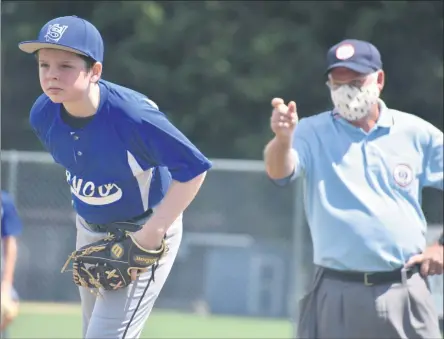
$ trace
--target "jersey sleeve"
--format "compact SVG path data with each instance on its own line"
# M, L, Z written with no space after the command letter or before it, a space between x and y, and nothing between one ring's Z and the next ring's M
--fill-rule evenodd
M306 119L301 119L295 129L293 137L293 142L292 155L295 167L292 174L285 178L277 179L273 179L274 183L279 186L285 186L300 176L305 172L307 172L309 164L309 156L308 139L310 131L310 128Z
M10 236L17 236L21 234L22 230L22 223L12 200L8 193L2 192L2 215L1 236L2 238Z
M133 142L137 140L137 149L144 154L138 158L144 163L144 167L150 167L157 166L166 167L169 171L173 180L181 182L186 182L203 173L211 168L212 164L188 138L171 123L164 113L160 111L154 103L150 100L145 98L141 104L137 108L138 115L131 114L130 119L135 127L135 133L138 135L132 137Z
M423 187L432 187L443 190L443 132L431 124L427 123L427 132L429 141L426 147L424 154L424 163L422 183Z

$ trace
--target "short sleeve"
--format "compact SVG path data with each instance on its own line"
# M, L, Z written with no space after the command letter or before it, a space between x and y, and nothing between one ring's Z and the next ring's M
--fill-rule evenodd
M423 180L422 185L425 187L432 187L443 190L443 132L431 124L427 123L428 143L424 152L423 175Z
M292 155L295 167L293 173L289 176L285 178L279 179L274 179L273 182L279 186L283 186L287 185L294 180L308 171L309 163L309 159L308 139L310 131L310 128L306 119L301 119L295 129L293 137L293 142Z
M157 106L152 101L145 99L145 102L140 105L137 110L138 115L132 115L131 119L135 127L134 131L138 134L135 139L139 141L138 149L144 153L143 159L147 159L148 165L167 167L173 180L181 182L186 182L203 173L211 168L211 163L189 139L171 123L164 113L158 110Z
M22 230L22 224L19 216L11 198L8 193L2 192L2 202L1 211L2 217L1 234L2 238L10 236L17 236L21 234Z

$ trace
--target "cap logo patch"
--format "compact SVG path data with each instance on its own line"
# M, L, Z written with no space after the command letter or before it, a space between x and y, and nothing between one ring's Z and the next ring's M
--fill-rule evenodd
M67 25L63 25L61 26L58 24L52 24L54 25L49 25L47 32L45 36L46 41L49 42L57 43L61 38L68 27Z
M355 50L353 46L350 44L345 44L340 46L339 46L336 51L336 58L340 60L345 60L350 58L355 54Z

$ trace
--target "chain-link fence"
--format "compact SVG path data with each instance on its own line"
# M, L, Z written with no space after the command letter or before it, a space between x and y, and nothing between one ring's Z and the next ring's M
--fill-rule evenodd
M280 317L288 314L287 300L291 294L292 268L290 259L291 255L293 205L292 190L279 190L267 179L261 162L245 161L214 160L214 169L209 173L200 193L184 215L184 238L177 260L156 306L218 313L255 315ZM2 153L2 188L10 192L13 197L25 227L24 233L19 240L20 249L16 274L16 288L24 300L56 301L67 302L79 300L78 294L69 274L60 274L58 269L75 246L75 225L69 187L66 183L64 170L52 161L48 154L29 152L3 152Z
M259 161L213 160L214 167L195 200L184 215L184 238L177 260L156 305L160 308L172 308L200 312L260 316L285 317L293 314L295 310L295 299L303 293L311 273L311 243L302 207L301 183L297 182L289 189L278 189L265 175L263 164ZM13 197L25 227L23 235L19 239L19 255L16 273L16 287L23 300L73 302L79 301L78 292L71 280L70 274L60 274L58 269L75 246L75 225L69 187L66 183L64 170L53 162L50 156L44 153L3 151L1 167L2 188L10 192ZM441 226L430 228L429 239L435 238L442 227L442 193L433 191L425 191L423 200L426 215L431 223ZM437 306L442 310L442 276L431 280Z

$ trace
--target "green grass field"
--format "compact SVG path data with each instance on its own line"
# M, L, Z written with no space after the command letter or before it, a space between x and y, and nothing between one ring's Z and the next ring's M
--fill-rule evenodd
M212 316L203 316L192 314L154 310L143 331L142 338L154 338L158 339L167 338L209 338L271 338L280 339L291 338L292 330L290 322L283 320L278 320L254 318ZM81 338L81 315L79 305L36 303L22 303L20 314L11 327L9 333L10 339L41 338L57 338L72 339Z

